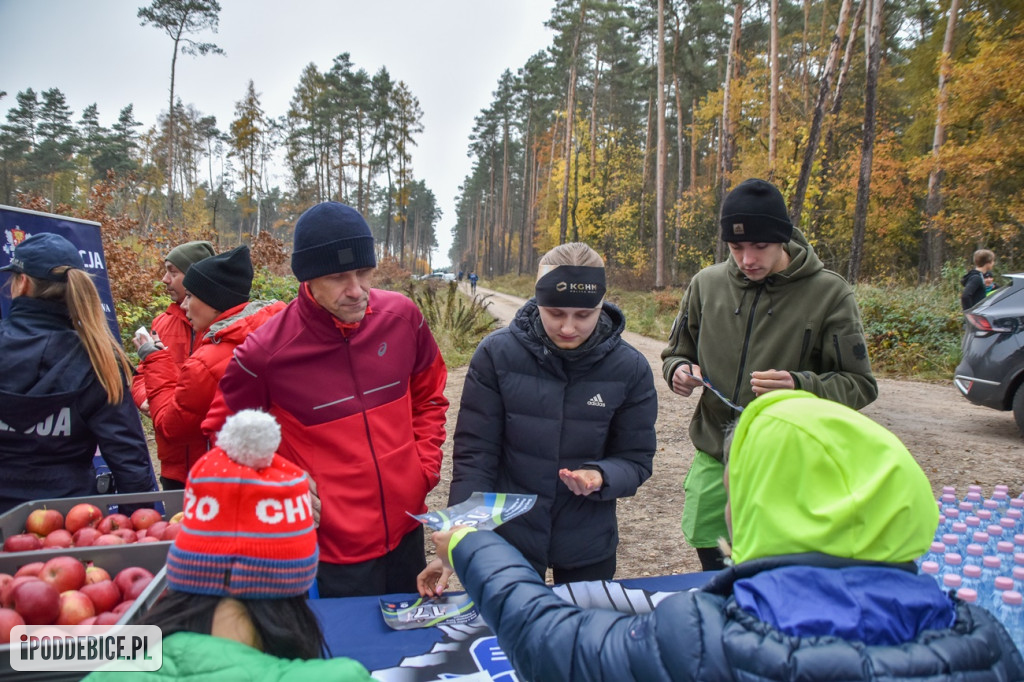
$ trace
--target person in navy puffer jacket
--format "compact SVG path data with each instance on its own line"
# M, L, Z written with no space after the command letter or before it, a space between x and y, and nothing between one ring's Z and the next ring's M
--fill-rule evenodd
M717 573L703 589L665 597L649 614L637 615L583 608L563 601L538 579L530 565L495 533L462 527L433 535L439 555L452 565L522 680L600 680L656 682L662 680L812 681L901 680L1011 681L1024 679L1024 661L1003 626L986 610L942 592L931 576L918 574L913 560L928 548L939 516L930 483L910 453L892 433L846 406L803 391L779 390L757 397L743 410L726 452L725 483L729 499L725 513L732 539L731 567Z
M467 373L454 437L453 476L448 501L450 506L466 500L474 491L537 494L536 505L527 513L503 525L498 532L523 553L540 576L551 566L555 583L613 578L618 540L616 498L632 496L651 474L656 441L657 396L649 361L621 337L626 322L620 309L605 301L605 267L599 254L582 242L558 245L541 258L535 296L518 311L511 325L489 335L477 348ZM449 575L435 559L420 576L418 587L423 591L443 592Z

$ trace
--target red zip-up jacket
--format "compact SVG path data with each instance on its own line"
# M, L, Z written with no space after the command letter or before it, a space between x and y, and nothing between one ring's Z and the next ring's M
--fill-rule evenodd
M191 467L210 448L201 426L216 392L217 385L232 356L232 350L243 342L250 333L286 307L281 301L254 301L241 304L221 313L197 342L195 350L182 364L175 363L171 353L165 350L151 353L142 364L155 433L174 446L174 458L165 458L158 449L162 476L184 482Z
M169 352L175 364L180 367L192 352L194 340L194 331L190 322L179 304L172 302L164 312L156 316L152 321L151 328ZM169 441L159 431L155 431L154 436L160 461L174 462L187 460L188 456L186 445ZM132 380L131 392L136 407L141 408L147 399L144 364L141 362ZM161 474L165 477L184 482L184 474L180 479L169 474L161 465Z
M322 562L342 564L357 563L380 557L394 549L419 523L408 515L426 512L425 496L439 481L448 402L443 393L448 372L432 335L416 304L402 294L371 288L367 313L357 327L342 332L334 317L311 298L305 285L285 310L248 337L228 366L202 429L212 441L228 415L250 407L270 412L282 427L282 441L277 452L308 472L316 482L322 506L318 538Z

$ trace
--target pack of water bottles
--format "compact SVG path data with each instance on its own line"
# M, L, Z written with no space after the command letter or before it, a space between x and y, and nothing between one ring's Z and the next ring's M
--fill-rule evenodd
M982 606L997 616L1012 637L1019 650L1024 651L1024 522L1024 497L1011 497L1006 485L997 485L989 499L984 497L981 486L971 485L964 496L958 500L955 487L945 486L938 501L940 516L934 539L927 553L918 560L920 572L933 577L944 591L952 591L962 600Z

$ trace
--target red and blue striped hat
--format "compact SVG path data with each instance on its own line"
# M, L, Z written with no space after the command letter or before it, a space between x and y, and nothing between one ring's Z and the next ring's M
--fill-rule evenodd
M184 519L167 558L168 587L183 592L248 599L264 599L297 596L308 592L317 574L318 552L307 473L274 453L280 442L280 427L271 415L255 410L244 410L229 418L218 435L217 446L204 455L191 469L184 493Z

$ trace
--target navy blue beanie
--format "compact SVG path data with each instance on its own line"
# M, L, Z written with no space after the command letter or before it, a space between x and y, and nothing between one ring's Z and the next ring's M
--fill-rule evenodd
M291 264L294 275L300 282L331 274L376 266L373 237L369 227L362 215L353 208L338 202L323 202L308 209L299 218L295 226Z
M721 215L721 235L724 242L785 243L791 240L793 229L786 207L785 200L780 191L769 182L758 179L748 179L732 189L723 201Z

